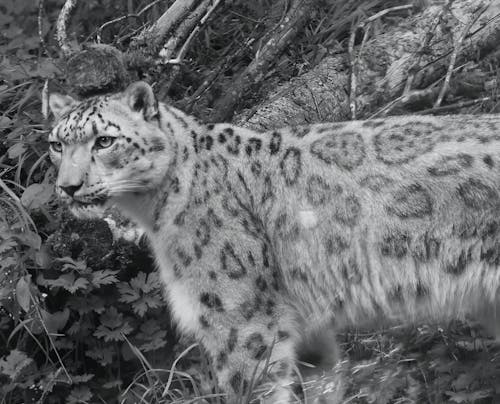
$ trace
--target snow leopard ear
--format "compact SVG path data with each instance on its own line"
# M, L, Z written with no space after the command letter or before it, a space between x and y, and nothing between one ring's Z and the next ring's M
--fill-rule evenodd
M49 95L49 107L56 120L57 121L77 104L79 102L70 96L57 93L53 93Z
M145 120L149 121L155 118L158 114L158 102L150 85L142 81L138 81L128 86L124 93L126 102L130 108L134 111L143 113Z

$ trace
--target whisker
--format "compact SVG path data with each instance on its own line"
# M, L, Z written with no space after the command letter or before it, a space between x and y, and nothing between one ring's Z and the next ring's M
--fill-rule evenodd
M112 183L109 184L109 186L124 185L124 184L127 185L129 184L134 185L141 185L142 183L142 181L132 180L119 180L121 181L116 181Z
M130 185L128 186L114 187L108 190L108 194L111 195L125 192L129 192L138 190L142 190L145 188L142 186L132 186Z

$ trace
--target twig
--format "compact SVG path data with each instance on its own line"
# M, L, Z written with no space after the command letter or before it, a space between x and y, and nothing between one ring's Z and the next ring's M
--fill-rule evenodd
M409 67L408 71L409 73L405 85L402 98L404 100L408 93L410 95L411 88L416 74L421 68L420 64L426 48L428 47L440 22L445 11L446 7L442 7L439 12L435 17L431 25L431 27L425 34L423 42L419 48L416 53L416 59L414 63ZM388 113L389 111L385 112Z
M66 56L71 53L72 49L69 43L66 30L67 30L68 22L72 12L78 1L79 0L66 0L64 5L59 14L56 26L56 37L60 48L62 53Z
M369 17L365 20L365 23L370 23L383 16L387 14L392 12L401 10L410 9L414 7L412 4L407 4L409 5L396 6L385 9Z
M116 18L101 25L96 31L96 39L97 43L101 43L101 41L102 31L107 27L111 25L121 21L125 19L132 18L138 18L147 11L158 3L164 0L154 0L154 1L144 7L139 11L136 13L130 13L126 15L119 17Z
M313 7L313 0L291 0L289 9L279 25L270 30L268 34L268 39L261 49L258 50L253 60L247 67L234 81L227 89L225 93L217 102L215 106L215 115L213 119L214 122L227 120L231 118L234 112L234 108L241 98L253 84L257 83L264 75L269 68L277 59L286 46L303 26Z
M425 66L421 66L421 61L423 56L431 41L438 26L441 22L445 11L450 12L449 8L452 0L450 0L438 12L430 25L430 29L425 32L424 39L416 52L416 59L408 69L408 76L401 96L393 100L370 116L369 120L379 116L387 116L395 107L405 105L412 102L416 102L430 96L435 90L435 86L437 82L430 85L425 89L421 90L411 90L417 72L433 63L436 63L439 59L433 60Z
M484 12L486 10L487 6L481 8L477 14L473 16L463 28L460 33L454 45L454 48L450 58L450 60L444 82L437 99L434 104L434 108L438 108L441 104L444 97L448 89L451 76L454 70L454 66L459 52L462 46L463 41L465 37L470 30L472 26L477 20Z
M413 8L413 5L409 4L410 5L397 6L385 9L367 18L362 22L356 25L351 32L348 44L348 52L351 70L350 77L349 106L352 120L355 120L357 116L357 106L356 102L357 90L357 62L360 58L364 47L368 39L369 32L372 26L372 23L376 20L391 12L396 11ZM355 37L357 30L360 28L365 28L363 38L356 56L354 50Z
M412 112L415 114L421 115L428 114L432 114L438 112L442 112L454 110L482 103L488 101L497 99L499 97L493 96L487 96L489 97L484 97L472 100L466 101L462 101L454 104L444 105L446 106L435 107L419 111Z
M65 366L63 361L55 344L51 334L48 329L44 321L41 311L39 307L39 303L32 294L30 291L30 299L32 302L41 324L44 330L56 356L68 380L68 384L73 384L73 380Z
M385 116L396 107L402 107L408 104L412 104L416 103L420 101L429 100L433 99L438 92L437 85L445 79L442 77L430 84L424 89L405 91L402 95L391 101L386 105L378 110L367 119L373 119L380 116ZM470 63L466 63L454 68L454 73L460 70Z
M211 14L219 4L221 0L203 0L197 8L184 19L175 32L163 47L159 54L162 60L161 63L172 64L178 64L182 63L185 54L191 42L199 31L200 27L205 24ZM180 42L186 38L188 36L175 58L172 58L173 53L178 46Z
M367 120L374 119L380 116L386 116L390 110L391 111L397 104L398 106L401 102L403 97L401 96L400 96L393 100L392 100L384 106L367 118L366 117Z
M220 64L211 69L210 74L204 79L202 83L187 100L187 101L182 104L182 108L188 113L192 112L193 105L210 87L216 80L221 73L226 70L231 63L241 57L242 54L247 51L255 40L252 36L253 32L248 35L249 38L234 51L232 51L228 56L227 52L223 55L224 59ZM229 44L228 49L232 50L237 39L236 38Z
M191 10L197 6L202 0L176 0L160 17L150 28L144 30L136 37L134 42L138 44L148 43L148 41L152 41L152 47L157 49L157 46L161 46L167 36Z
M356 116L356 103L357 83L356 60L356 56L354 55L354 51L355 35L359 25L358 23L351 31L348 44L348 52L350 67L350 76L349 99L349 107L351 116L351 120L354 120Z
M168 91L177 77L180 71L180 65L184 62L184 58L192 41L195 37L201 28L208 20L211 15L221 2L221 0L204 0L181 24L173 36L172 41L168 41L160 52L159 56L163 59L158 62L173 65L169 75L168 81L163 85L159 95L160 99L166 97ZM190 30L191 32L174 59L171 59L171 55L178 43ZM208 4L212 1L212 5Z
M37 18L38 28L38 34L40 42L42 48L50 58L50 54L46 45L46 43L43 36L43 24L44 4L44 0L39 0L38 7L38 14Z
M354 48L355 34L360 25L357 25L351 33L349 41L348 50L349 58L351 67L350 78L349 105L350 110L351 114L351 120L355 120L357 113L356 97L357 91L357 61L360 57L362 53L365 44L368 38L368 35L372 24L368 24L365 29L361 45L360 46L357 55L354 54ZM363 26L366 24L362 24Z
M217 7L221 2L221 0L214 0L213 4L212 5L208 10L205 15L200 21L190 35L182 47L177 56L177 60L182 60L184 57L191 42L196 35L200 29L206 22L210 16Z
M116 18L101 25L96 31L96 41L97 43L101 43L102 39L102 32L104 28L111 25L119 22L126 19L133 18L137 18L141 17L137 14L126 14L128 15L121 16Z

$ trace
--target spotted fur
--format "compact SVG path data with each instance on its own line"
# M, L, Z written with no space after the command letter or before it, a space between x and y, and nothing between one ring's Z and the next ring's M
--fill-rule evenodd
M229 394L229 403L248 392L255 371L257 376L269 358L268 381L276 385L267 402L289 402L291 371L299 343L308 340L306 331L334 321L338 328L383 316L393 319L441 318L475 312L494 303L500 282L500 170L500 116L423 117L399 117L363 122L352 122L308 126L261 133L225 124L203 125L174 108L157 103L149 86L137 82L123 93L78 102L64 96L51 96L50 106L58 119L49 137L52 159L59 168L57 188L75 214L97 206L115 205L141 225L147 233L158 262L166 293L180 330L198 338L212 357L221 387Z

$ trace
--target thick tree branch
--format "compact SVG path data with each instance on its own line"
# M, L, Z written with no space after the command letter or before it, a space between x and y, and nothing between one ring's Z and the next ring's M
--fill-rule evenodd
M59 14L56 26L56 37L63 56L68 56L73 50L69 43L67 35L67 28L70 17L72 12L76 5L78 0L66 0L64 5Z
M156 53L160 50L169 34L175 30L188 13L195 9L204 0L176 0L160 18L150 27L142 31L134 40L131 47L134 48L140 48L146 45L152 52L150 53Z
M164 63L172 63L177 64L182 62L190 44L200 29L208 20L210 16L220 3L223 0L203 0L201 4L188 16L182 21L176 31L163 47L159 54ZM184 41L175 58L174 55L175 51L183 41Z

